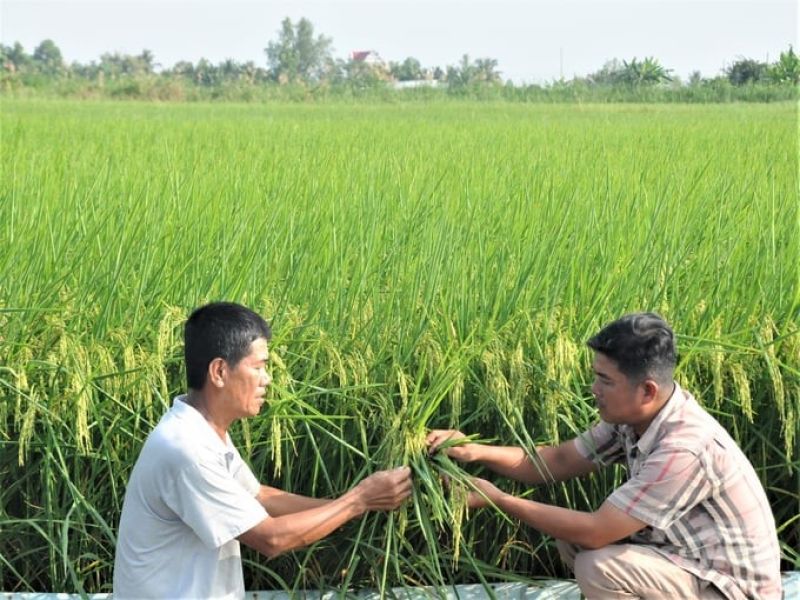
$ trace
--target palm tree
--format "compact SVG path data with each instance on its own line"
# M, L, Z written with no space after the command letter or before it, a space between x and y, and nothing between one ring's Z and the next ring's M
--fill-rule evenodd
M489 83L495 83L500 81L500 73L497 69L498 63L497 59L487 58L480 58L475 61L476 79L479 81Z
M777 83L790 83L797 86L800 81L800 57L794 53L792 46L790 45L789 50L780 54L779 60L768 69L768 73L771 80Z
M159 65L154 62L154 55L151 51L147 49L143 49L141 53L137 58L141 65L142 70L146 74L150 74L154 72L155 67Z
M647 57L641 62L634 57L630 62L623 61L622 70L620 74L620 78L622 82L632 86L645 85L653 85L673 80L669 73L671 70L666 69L660 64L658 60L652 57Z
M241 68L234 60L229 58L219 64L218 69L222 79L227 80L234 80L238 79L241 72Z

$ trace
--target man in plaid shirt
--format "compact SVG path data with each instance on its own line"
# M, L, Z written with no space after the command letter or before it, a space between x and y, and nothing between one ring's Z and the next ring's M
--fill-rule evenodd
M616 463L626 465L628 478L594 513L576 511L510 496L481 478L474 481L483 494L471 493L470 506L481 507L490 501L500 509L558 540L560 554L573 570L586 598L712 598L776 600L781 598L780 555L774 520L765 492L749 461L721 425L672 379L677 357L673 332L658 314L642 313L623 316L602 329L587 344L595 351L593 392L602 421L576 438L554 447L537 448L539 466L533 463L525 449L464 443L444 450L452 457L463 462L478 461L504 476L530 483L564 481ZM435 430L427 438L433 452L447 439L463 437L459 431Z

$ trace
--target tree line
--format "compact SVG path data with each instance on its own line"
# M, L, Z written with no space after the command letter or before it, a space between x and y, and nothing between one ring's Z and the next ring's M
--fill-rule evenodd
M636 100L678 101L777 100L796 98L800 76L800 59L791 46L773 63L740 57L714 77L705 78L697 70L684 82L655 58L611 59L595 72L567 80L561 79L542 85L516 85L503 79L496 58L471 59L466 53L456 65L424 67L417 58L409 57L399 62L370 61L354 55L348 59L334 58L331 38L316 33L310 20L302 18L295 22L286 17L274 39L265 47L266 65L227 59L215 64L203 58L196 62L181 61L163 70L148 49L137 55L105 53L96 62L67 64L55 42L45 39L29 54L19 42L7 46L0 43L0 90L6 94L49 93L61 96L143 98L168 100L197 99L305 99L328 96L392 95L408 81L416 88L412 93L425 96L440 94L486 98L498 97L523 100Z

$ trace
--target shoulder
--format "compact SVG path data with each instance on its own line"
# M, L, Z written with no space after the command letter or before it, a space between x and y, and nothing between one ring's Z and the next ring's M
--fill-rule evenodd
M700 405L691 394L684 392L685 396L680 404L661 425L661 429L657 445L662 449L668 449L674 451L685 451L699 456L715 449L714 440L729 437L721 424Z
M191 428L187 428L180 420L172 418L164 418L149 435L142 450L140 459L158 466L158 471L174 474L179 471L195 468L200 465L209 461L217 461L218 457L210 440Z
M622 426L608 423L601 420L590 429L580 434L573 440L576 450L585 458L602 465L607 465L619 461L624 455L624 444L625 438Z

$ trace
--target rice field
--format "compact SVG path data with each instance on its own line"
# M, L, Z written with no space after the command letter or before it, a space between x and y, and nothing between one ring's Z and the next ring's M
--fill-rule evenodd
M182 388L181 323L194 306L219 298L248 304L271 320L274 387L261 416L235 427L234 438L262 481L305 495L338 495L369 471L411 463L416 475L414 502L394 515L369 515L313 546L269 561L253 553L244 553L247 589L347 589L508 580L564 575L550 539L486 509L466 516L458 485L443 491L437 474L461 472L446 460L427 460L422 446L426 428L454 426L496 443L534 445L567 439L595 421L587 340L602 324L628 311L655 310L667 317L679 335L679 379L727 426L751 459L769 492L787 568L800 568L800 228L796 105L534 105L456 102L393 104L197 105L5 100L1 102L0 269L0 588L9 591L110 591L116 528L127 478L146 435ZM598 507L622 473L531 490L501 479L503 489L586 511Z

